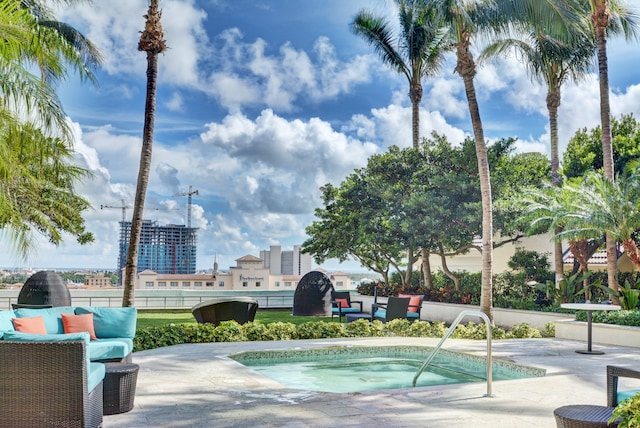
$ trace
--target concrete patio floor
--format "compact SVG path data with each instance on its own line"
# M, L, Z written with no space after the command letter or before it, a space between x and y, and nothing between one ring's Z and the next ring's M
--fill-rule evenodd
M573 351L586 348L586 343L557 339L493 340L493 359L506 359L517 363L547 369L546 377L493 382L493 398L485 397L487 383L480 383L342 394L303 391L288 389L230 359L226 355L244 351L322 347L341 345L377 346L394 345L436 346L438 339L418 338L368 338L265 342L186 344L134 353L134 362L140 365L134 409L129 413L104 417L104 428L167 427L367 427L376 426L393 428L400 427L556 427L552 410L563 405L580 404L606 405L606 365L640 366L640 348L593 345L594 349L606 351L604 355L582 355ZM449 339L442 348L485 356L486 342ZM640 383L622 379L620 386L640 388Z

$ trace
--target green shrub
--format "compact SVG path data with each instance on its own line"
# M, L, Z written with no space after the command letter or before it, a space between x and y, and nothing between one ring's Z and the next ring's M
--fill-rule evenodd
M359 319L353 322L345 324L345 331L346 337L379 337L384 335L383 330L384 324L379 321L375 321L372 323L365 319Z
M609 324L633 326L640 326L640 311L636 310L620 310L618 311L598 311L593 313L593 322ZM581 321L587 321L587 311L578 311L576 314L576 320Z
M234 342L247 341L247 337L244 329L240 324L235 321L222 321L215 329L214 337L216 342Z
M531 326L527 323L521 323L516 325L507 333L507 337L514 338L541 338L542 336L541 332L537 329Z
M555 323L553 322L548 322L544 325L544 329L542 333L544 337L555 337Z
M276 322L267 325L270 333L274 340L288 340L297 339L297 332L296 325L292 323Z
M609 421L610 425L617 418L622 419L618 426L620 428L636 428L640 427L640 393L639 393L619 403L613 411L612 413L612 417Z
M353 322L344 324L324 321L303 323L298 326L292 323L276 322L265 325L252 322L241 325L234 321L224 321L217 327L212 324L176 324L160 327L150 327L138 329L134 341L134 352L185 343L196 343L308 339L352 337L374 337L393 336L416 337L443 337L448 327L441 321L428 322L418 320L412 323L404 319L397 319L385 324L378 320L370 322L364 318ZM525 324L519 324L507 333L499 327L493 327L492 335L494 339L513 338L542 338L540 331ZM485 324L475 324L470 322L465 325L459 324L451 337L466 339L486 339ZM547 331L550 327L545 326L545 335L549 335Z

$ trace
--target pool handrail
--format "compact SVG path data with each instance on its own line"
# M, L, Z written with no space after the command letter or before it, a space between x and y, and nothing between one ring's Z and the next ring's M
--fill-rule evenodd
M431 352L427 359L423 364L416 374L413 379L413 387L416 387L417 380L424 370L431 362L447 338L449 338L457 326L465 316L478 316L482 318L486 326L487 332L487 392L483 397L495 397L492 393L492 359L491 344L492 336L491 323L487 315L481 311L473 310L462 310L459 314L436 346Z

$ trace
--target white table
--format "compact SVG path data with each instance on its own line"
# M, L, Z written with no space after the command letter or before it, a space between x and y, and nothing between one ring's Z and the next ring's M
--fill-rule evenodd
M602 351L596 351L592 350L592 312L595 310L601 311L605 311L620 310L621 306L617 305L605 304L579 303L566 303L561 305L561 307L566 309L583 310L587 311L588 329L588 346L587 350L576 350L575 352L583 354L596 354L600 355L605 353Z

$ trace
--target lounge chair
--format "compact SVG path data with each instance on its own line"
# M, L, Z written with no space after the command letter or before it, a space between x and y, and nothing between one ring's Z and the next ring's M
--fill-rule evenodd
M252 298L241 296L225 298L225 297L213 298L196 305L191 310L194 317L198 323L212 323L217 326L223 321L228 321L232 320L242 324L253 321L258 307L258 301Z
M362 301L352 301L350 296L350 292L346 291L347 292L334 291L331 298L332 310L332 319L335 315L339 316L339 321L342 322L343 315L357 313L362 313L363 311ZM359 306L354 308L354 304Z
M405 298L410 298L410 301L407 313L407 317L410 321L419 320L421 315L421 311L423 299L424 299L424 295L416 295L402 294L398 294L398 297Z
M374 303L372 306L372 319L375 320L377 319L386 322L396 319L407 319L408 310L410 301L410 298L407 298L390 296L386 304L384 303Z
M620 402L637 394L640 393L640 389L632 390L618 391L618 381L619 377L623 377L640 379L640 371L628 368L615 366L606 366L607 376L607 406L614 407Z

